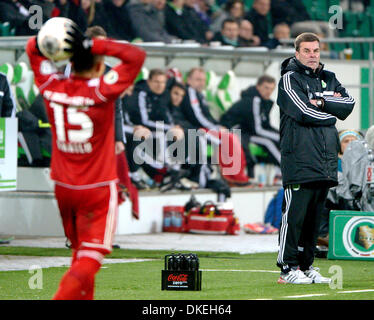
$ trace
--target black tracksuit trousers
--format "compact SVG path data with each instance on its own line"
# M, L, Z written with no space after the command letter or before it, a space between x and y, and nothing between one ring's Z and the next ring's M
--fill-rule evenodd
M281 268L283 272L287 273L292 267L299 266L302 271L307 270L313 263L316 243L319 234L321 215L323 211L329 187L324 186L323 182L319 184L312 184L290 185L286 186L284 196L282 208L282 218L279 235L279 250L277 260L277 266Z

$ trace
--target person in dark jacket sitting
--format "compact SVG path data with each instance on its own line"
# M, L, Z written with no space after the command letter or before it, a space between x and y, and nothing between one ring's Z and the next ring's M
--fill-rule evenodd
M184 129L185 140L184 138L186 154L186 164L182 166L183 169L188 170L188 178L192 181L197 183L200 188L208 188L217 193L217 200L222 202L231 197L231 193L230 188L226 182L220 177L213 177L213 170L210 164L204 161L200 161L200 159L204 159L206 154L205 145L206 147L206 140L200 136L189 135L189 129L194 131L194 126L185 116L182 110L181 105L185 95L186 95L186 87L181 83L172 78L169 84L170 100L168 105L171 116L175 125L179 126Z
M264 45L268 41L269 37L269 26L268 17L270 10L270 0L254 0L252 7L245 17L245 19L249 20L252 24L254 28L254 34L258 36L261 40L261 45Z
M252 24L249 20L243 19L240 21L239 28L239 47L252 47L259 46L261 42L260 38L253 33L253 26Z
M128 140L129 144L133 146L133 150L128 148L129 154L134 157L134 162L138 167L130 167L130 170L137 170L141 166L152 178L159 174L158 170L167 169L167 174L160 185L161 191L167 191L169 187L176 187L180 189L186 189L184 185L175 183L185 176L186 172L181 169L181 158L172 154L168 147L173 142L179 141L181 144L184 137L184 130L180 126L175 124L168 108L169 94L166 89L167 81L167 75L162 69L152 69L147 80L140 81L135 85L134 92L127 101L125 107L128 118L133 126L143 126L153 133L150 137L140 144L131 137ZM169 139L172 135L173 140Z
M214 155L217 156L222 176L231 184L237 186L244 186L249 184L249 180L245 170L245 155L238 137L234 133L230 132L217 121L211 114L203 92L206 86L206 74L204 69L200 67L194 67L187 74L187 89L186 94L181 105L181 109L186 119L193 125L195 129L205 132L204 136L214 147Z
M134 34L130 20L128 8L128 2L125 0L107 0L103 2L103 8L107 17L106 23L102 26L108 34L108 37L113 38L120 40L125 40L130 41L134 38Z
M264 45L265 46L269 49L275 49L279 47L288 47L289 45L282 44L281 41L284 40L290 39L290 27L285 23L281 23L276 25L273 29L273 38L269 39Z
M211 41L218 41L223 45L228 45L236 47L240 46L239 45L239 23L235 20L231 18L226 18L222 23L221 31L216 33L212 39Z
M29 7L31 6L31 3L23 1L13 0L2 0L0 3L0 22L4 23L5 22L9 22L11 29L15 28L15 36L31 35L36 34L38 30L30 29L29 22L31 15L29 11Z
M228 128L237 128L241 129L241 141L246 156L247 166L247 170L249 177L254 177L254 168L255 162L249 148L250 142L262 147L267 156L263 157L261 161L274 164L278 167L277 174L279 176L280 159L279 142L279 132L270 125L270 112L274 103L270 97L275 88L275 79L267 75L263 75L258 80L256 86L252 86L242 92L241 99L230 107L222 116L220 121L222 125Z
M164 11L166 1L152 0L150 2L148 1L141 1L138 3L130 4L128 9L131 23L135 38L139 38L145 42L160 41L166 43L171 43L173 39L177 39L176 37L172 36L166 32L162 23L161 15Z
M173 0L168 2L165 9L165 26L166 30L169 34L174 36L183 40L193 40L200 43L204 43L207 41L207 37L209 33L208 27L205 24L200 18L197 13L194 9L187 5L185 0Z
M337 79L334 73L323 69L324 65L320 61L320 41L317 35L310 33L302 33L295 40L295 56L288 58L282 63L277 102L280 108L280 131L281 165L283 184L285 191L282 212L282 223L279 236L279 248L277 263L281 270L281 275L277 283L309 284L314 283L328 283L332 280L322 276L313 265L315 250L320 224L320 217L323 210L329 188L337 185L339 139L336 127L336 119L345 120L353 110L355 101Z

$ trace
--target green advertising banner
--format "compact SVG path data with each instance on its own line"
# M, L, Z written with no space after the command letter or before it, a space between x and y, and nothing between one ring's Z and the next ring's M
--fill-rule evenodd
M374 212L341 211L330 211L329 230L329 244L328 259L364 260L374 260Z

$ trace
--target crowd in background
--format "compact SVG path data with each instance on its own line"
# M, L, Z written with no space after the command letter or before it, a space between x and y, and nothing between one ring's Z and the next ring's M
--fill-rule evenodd
M281 185L280 169L279 132L270 125L270 112L274 103L270 97L275 88L275 79L266 75L259 77L257 84L244 90L240 99L219 119L213 117L205 98L206 80L206 71L199 67L191 69L184 78L176 67L168 70L152 69L147 78L139 79L136 84L125 91L117 101L116 106L115 137L117 154L125 152L132 182L138 190L156 187L164 191L172 189L187 190L194 188L209 188L229 198L231 186L254 186L255 171L254 167L258 162L272 164L276 169L270 185ZM49 145L47 152L51 153L49 128L35 130L29 126L30 118L35 118L35 124L40 118L46 122L46 114L41 118L39 113L44 109L44 102L39 95L29 109L17 113L20 123L20 129L25 133L26 147L33 158L31 163L24 158L19 158L19 165L48 166L49 158L42 155L41 149ZM181 156L170 153L170 145L177 143L182 151ZM259 159L250 149L251 142L263 151ZM162 124L163 136L158 133L158 123ZM191 130L198 132L199 136L191 138ZM236 135L231 129L240 129L240 135ZM117 144L125 143L125 149L119 145L117 153ZM173 134L173 140L168 136Z
M239 47L263 46L273 49L280 45L280 39L288 39L302 32L313 32L325 37L332 35L325 23L312 21L302 1L296 0L254 0L251 6L247 8L244 0L229 0L217 3L212 0L2 0L0 4L0 22L9 22L16 35L28 35L37 33L38 29L30 29L29 22L31 14L29 10L30 6L37 5L42 7L44 21L52 17L67 17L73 20L84 32L89 26L100 25L111 38L133 41L175 43L186 41L194 41L203 45L207 45L211 43Z

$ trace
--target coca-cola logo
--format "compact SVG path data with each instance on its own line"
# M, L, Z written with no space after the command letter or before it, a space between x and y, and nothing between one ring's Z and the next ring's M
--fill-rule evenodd
M175 274L170 274L168 277L168 281L179 282L187 282L188 275L186 274L181 274L173 275Z

